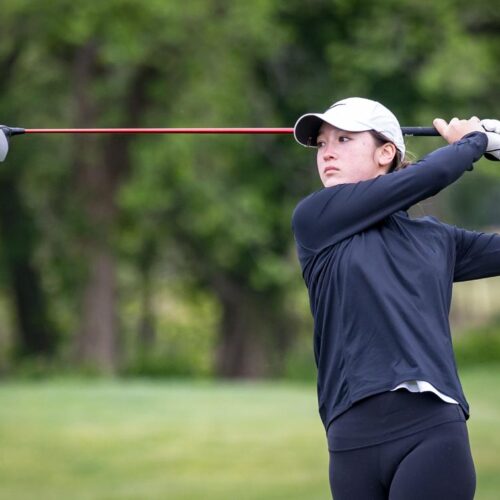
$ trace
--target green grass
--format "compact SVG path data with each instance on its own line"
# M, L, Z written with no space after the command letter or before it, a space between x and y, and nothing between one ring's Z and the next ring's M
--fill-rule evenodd
M328 456L324 434L318 415L314 386L279 383L241 383L114 381L51 380L39 382L8 382L0 386L0 499L18 500L93 499L287 499L329 499ZM500 371L499 367L462 370L461 379L471 407L471 418L468 423L478 482L476 500L496 499L500 490L500 400L498 390Z

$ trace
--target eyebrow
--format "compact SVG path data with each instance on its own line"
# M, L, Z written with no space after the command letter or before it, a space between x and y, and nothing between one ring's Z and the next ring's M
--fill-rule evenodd
M344 135L349 135L354 133L356 132L341 130L339 128L339 135L343 136ZM317 136L317 139L324 136L327 133L323 132L319 132Z

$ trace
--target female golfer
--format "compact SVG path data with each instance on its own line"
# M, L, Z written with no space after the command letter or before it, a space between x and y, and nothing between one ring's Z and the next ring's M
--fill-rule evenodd
M405 161L405 146L398 119L382 104L363 98L349 98L333 104L324 114L306 114L297 121L293 132L299 144L317 148L317 169L324 188L304 198L295 209L292 222L303 277L307 285L314 322L314 350L318 373L319 414L325 427L330 455L330 485L334 500L414 500L473 499L476 479L466 423L470 413L456 369L448 318L453 282L500 275L500 235L473 232L440 222L435 217L409 218L407 208L437 193L464 175L485 152L488 139L477 117L469 120L434 120L434 126L450 144L409 165Z

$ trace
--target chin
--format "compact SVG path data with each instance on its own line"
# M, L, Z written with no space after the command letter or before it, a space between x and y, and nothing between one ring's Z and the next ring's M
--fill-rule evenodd
M328 178L322 182L325 188L328 187L332 187L339 184L342 184L342 181L338 179L334 178Z

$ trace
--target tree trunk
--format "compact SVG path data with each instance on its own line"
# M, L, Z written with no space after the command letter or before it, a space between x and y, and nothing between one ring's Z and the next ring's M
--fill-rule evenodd
M81 240L85 264L87 268L86 281L83 287L81 321L76 340L78 362L84 365L105 373L115 372L118 367L119 352L118 327L116 314L117 304L115 261L111 238L117 213L114 200L120 177L114 172L115 164L108 164L101 137L75 136L76 194L81 204L87 229ZM97 107L91 98L92 86L98 72L97 62L98 46L90 42L80 48L75 55L74 83L77 112L76 120L79 127L92 126L96 123L98 115Z
M118 368L120 355L119 325L117 319L117 293L116 266L112 238L117 225L118 211L115 200L118 191L130 169L129 147L131 136L110 136L101 137L75 136L76 188L88 229L82 240L88 271L83 295L81 328L78 333L77 350L79 361L105 372L113 372ZM102 111L93 99L92 85L107 68L98 65L98 45L91 41L78 49L74 58L74 83L77 112L77 126L82 127L94 127ZM138 123L141 115L146 106L146 87L155 72L151 68L139 66L136 70L124 99L126 123Z
M49 316L46 296L42 287L40 273L33 264L33 258L36 240L33 222L29 216L18 191L16 174L8 174L4 172L0 181L0 228L3 250L3 259L5 263L16 321L16 330L15 351L20 357L33 356L51 356L55 353L57 345L57 337L54 326Z
M285 358L291 346L296 334L296 329L291 319L284 314L275 297L247 289L236 281L220 275L213 281L213 288L216 292L223 309L221 329L218 344L216 349L215 370L218 376L230 378L252 378L281 375L283 371Z
M114 200L119 181L113 178L109 165L102 158L99 164L91 164L82 160L79 170L79 193L88 229L82 239L82 245L87 271L87 278L83 288L81 323L77 338L78 358L84 365L91 365L99 371L107 373L117 371L119 360L119 331L117 319L117 286L114 249L111 241L116 222L117 212ZM89 141L81 142L88 145L87 152L93 150Z
M114 373L118 367L119 351L118 327L116 312L116 282L114 256L109 250L97 244L89 256L89 269L88 280L84 290L82 308L82 318L78 340L78 358L85 365L89 365L105 373Z
M153 268L156 258L156 249L155 242L151 239L146 238L143 243L139 258L139 268L141 276L141 315L138 328L138 344L140 356L148 356L153 349L156 337L155 326L155 321L153 309L153 284L152 282Z

